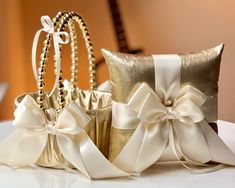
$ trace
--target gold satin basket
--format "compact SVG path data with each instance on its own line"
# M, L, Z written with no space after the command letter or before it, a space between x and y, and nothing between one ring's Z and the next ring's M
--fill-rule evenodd
M48 98L48 93L43 90L44 86L44 79L45 69L50 47L52 42L52 38L50 34L48 34L44 44L39 70L38 87L38 93L32 93L30 94L49 117L47 111L49 108L54 109L59 113L70 101L73 101L87 113L91 119L85 130L97 147L106 158L109 154L109 134L111 123L111 93L96 90L96 73L94 59L93 48L87 28L81 16L73 12L59 12L53 20L54 27L59 31L64 31L67 26L69 32L71 51L72 51L71 80L66 84L70 86L65 89L62 77L62 71L60 71L60 77L58 82L56 91ZM75 23L78 23L83 35L85 41L88 54L90 82L89 80L90 90L83 90L78 87L77 88L78 65L78 56L77 33L75 29ZM44 167L61 168L67 168L65 167L74 168L71 164L65 160L59 149L58 145L56 141L55 135L48 135L48 140L46 146L36 164ZM15 108L21 102L25 95L22 95L15 100Z

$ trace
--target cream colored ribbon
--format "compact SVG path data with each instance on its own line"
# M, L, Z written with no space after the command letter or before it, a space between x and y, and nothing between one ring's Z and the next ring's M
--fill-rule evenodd
M52 21L49 16L42 16L41 19L41 23L43 27L43 28L37 31L34 38L33 42L32 51L32 64L34 76L37 82L38 78L38 73L36 61L36 54L38 41L41 33L43 31L47 33L52 34L53 38L54 48L55 52L56 68L56 78L52 89L49 95L50 97L55 90L56 89L59 78L59 75L61 67L61 62L59 45L62 44L68 44L69 40L69 35L68 33L63 31L57 32L55 30L54 25ZM60 37L64 36L65 38L65 40L64 40Z
M27 166L36 163L46 145L49 134L55 135L60 151L65 159L73 165L78 170L88 177L95 179L128 176L129 174L119 169L106 159L88 136L84 129L90 120L89 116L73 102L70 103L61 111L56 120L48 120L43 111L38 106L38 105L31 96L27 95L26 96L19 105L15 112L15 119L13 123L16 129L12 134L0 143L0 164L4 164L17 167Z
M231 151L213 131L204 119L204 114L200 108L207 98L202 92L188 85L180 89L180 66L179 57L160 57L160 62L158 57L155 65L156 81L156 92L151 89L147 84L143 83L130 98L128 104L113 102L113 122L112 126L119 129L131 129L135 130L127 143L113 162L118 167L128 172L140 172L147 168L161 158L167 150L171 149L176 158L180 161L182 165L194 172L201 173L213 171L222 168L224 165L207 165L206 163L210 161L231 165L235 165L235 156ZM202 170L187 165L203 166ZM181 160L182 156L186 160L188 164L183 163ZM168 60L174 62L166 64Z

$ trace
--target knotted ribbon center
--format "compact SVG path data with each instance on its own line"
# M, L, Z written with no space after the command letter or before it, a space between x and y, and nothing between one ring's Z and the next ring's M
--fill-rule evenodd
M179 119L180 116L180 112L178 112L173 108L175 107L166 107L167 111L167 119L170 120Z
M51 121L47 124L46 129L48 134L55 135L57 134L57 130L55 124L55 122L53 121Z

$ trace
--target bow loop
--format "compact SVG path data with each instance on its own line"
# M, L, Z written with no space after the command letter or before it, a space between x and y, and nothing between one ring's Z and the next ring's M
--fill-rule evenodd
M14 118L13 125L17 128L32 131L39 132L43 132L45 126L47 121L45 116L41 109L40 109L38 105L35 101L30 95L26 95L19 105L16 109L14 113L15 119Z
M190 100L198 106L201 107L207 99L207 97L204 93L197 89L189 85L187 85L180 89L180 90L177 95L175 105L177 105L187 100Z
M82 131L90 121L90 117L82 110L77 106L75 102L70 102L63 110L59 115L57 119L57 121L55 125L58 133L68 134L71 135L75 135Z
M199 106L195 104L192 100L187 100L177 105L175 109L175 112L178 113L178 117L177 119L182 122L187 123L197 123L203 120L205 117L202 111Z
M57 40L59 44L68 44L69 42L69 34L67 32L61 31L59 32L55 32L54 36L55 35L54 37L56 37L56 42ZM62 37L63 35L65 38L64 40Z
M153 123L162 118L163 115L167 113L165 108L164 107L161 102L161 100L152 90L147 84L144 83L140 85L140 86L133 95L130 99L127 105L128 106L134 111L138 114L137 117L142 120L146 122Z
M54 32L54 25L52 21L49 16L42 16L41 19L41 23L43 27L43 31L48 32L46 33L53 34Z
M161 120L165 117L166 117L167 113L167 109L164 107L160 101L160 100L157 95L153 95L150 91L143 103L141 107L137 113L138 113L138 115L137 117L143 121L150 123L156 123ZM131 107L133 107L131 103L130 106Z

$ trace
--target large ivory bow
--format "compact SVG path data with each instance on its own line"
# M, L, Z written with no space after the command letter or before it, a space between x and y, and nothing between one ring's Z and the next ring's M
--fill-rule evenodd
M86 133L83 128L87 125L90 120L89 116L84 112L73 102L72 102L61 111L56 121L53 120L49 121L42 110L38 106L32 97L28 95L26 96L19 105L15 112L15 116L14 125L16 129L12 134L0 143L0 163L17 167L30 165L36 163L46 145L48 137L48 134L56 135L56 140L63 157L77 169L90 178L95 178L93 179L127 176L128 174L117 168L104 157Z
M122 111L126 113L126 121L123 115L123 120L121 121L125 127L125 129L136 129L131 137L113 163L121 169L131 172L141 172L158 160L170 147L178 160L179 160L183 157L184 159L192 164L206 166L205 163L212 161L220 162L228 164L235 164L235 159L233 154L218 137L204 120L204 115L200 108L207 98L202 92L188 85L180 89L174 102L167 101L168 104L164 104L156 93L146 84L142 84L131 98L126 106L119 103L114 104L114 108L118 108L117 112L121 113ZM209 172L221 168L222 164L218 166L213 166L206 169L199 170L196 172ZM181 162L185 167L194 170ZM223 154L219 153L223 150ZM221 149L216 149L217 147Z
M43 28L37 31L34 38L33 42L32 51L32 62L33 72L36 80L38 80L38 73L36 61L36 54L39 37L42 31L46 32L47 33L52 34L53 38L54 48L55 52L56 68L56 78L52 89L49 95L50 97L54 90L56 89L59 78L59 75L61 67L60 51L59 46L61 44L67 44L69 41L69 35L67 32L61 31L56 32L52 21L49 16L42 16L41 19L41 23L43 27ZM61 36L65 36L65 40L62 39Z

